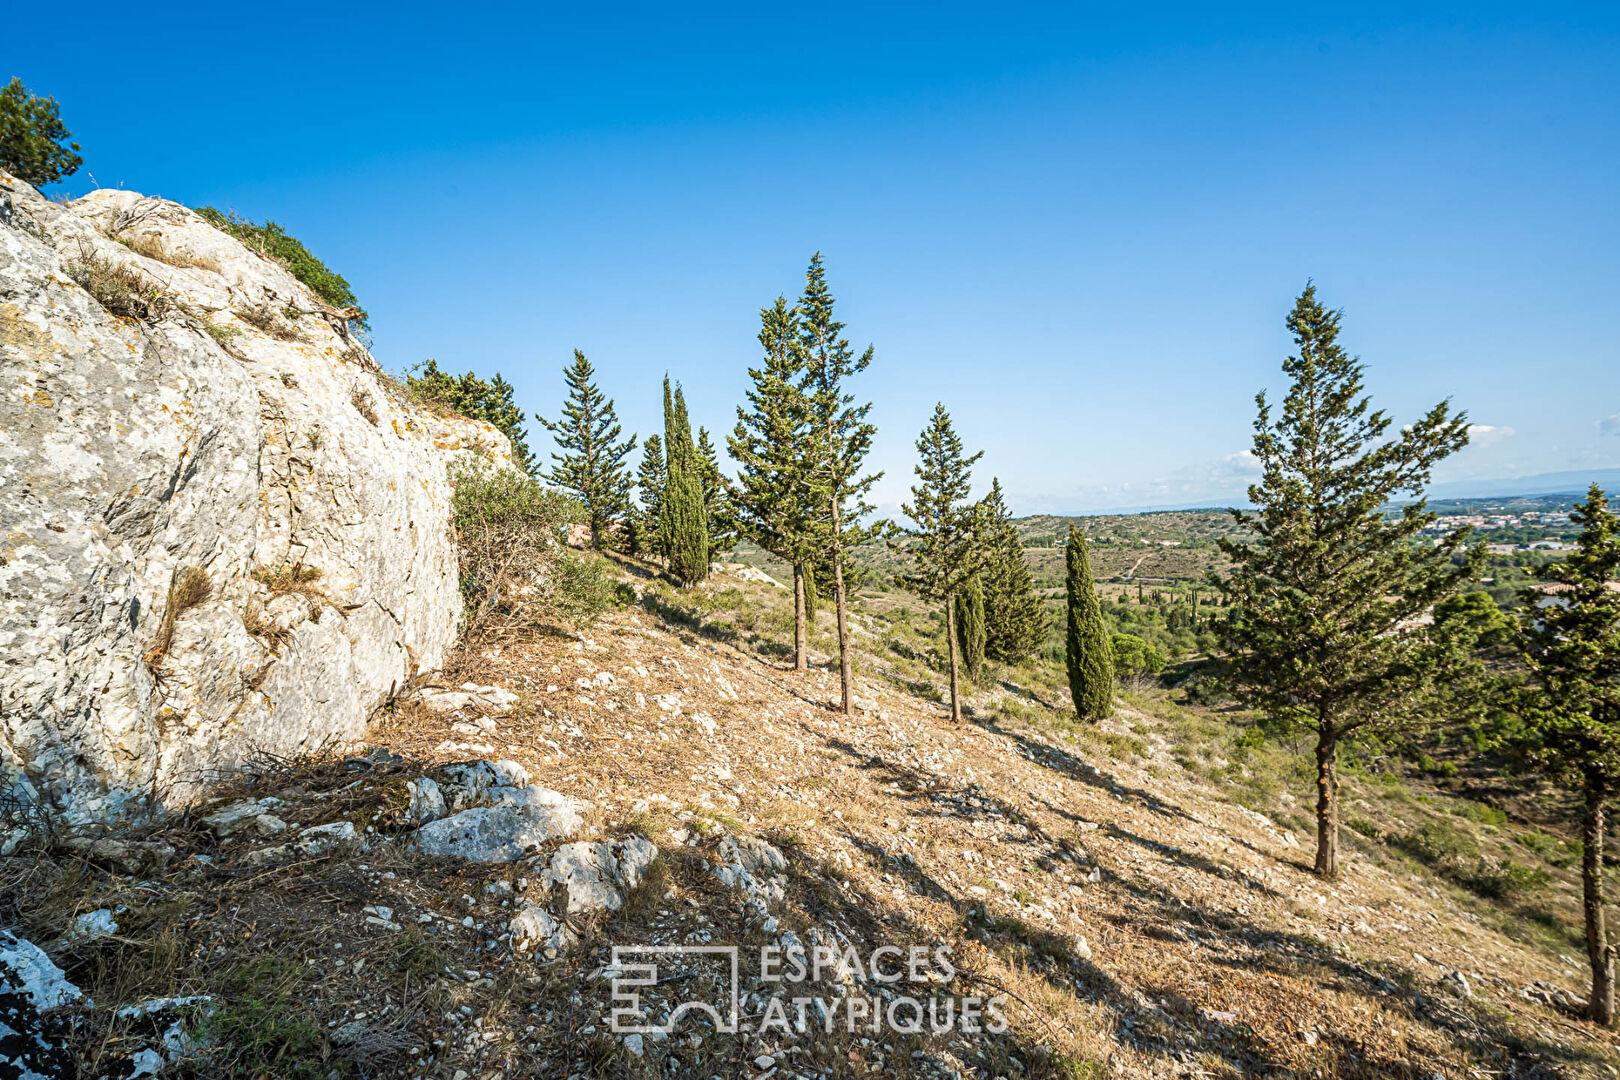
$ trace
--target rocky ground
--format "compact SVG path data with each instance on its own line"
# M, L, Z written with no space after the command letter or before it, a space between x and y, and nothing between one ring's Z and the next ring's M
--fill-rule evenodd
M4 921L17 925L10 984L0 1018L20 1029L46 1005L43 1039L90 1076L589 1077L1608 1076L1620 1061L1617 1039L1574 1018L1581 973L1569 958L1511 939L1430 879L1351 851L1344 882L1327 886L1309 874L1309 843L1195 769L1151 694L1092 733L983 707L964 725L884 668L867 625L857 716L836 712L836 672L792 673L772 647L654 599L609 615L583 640L553 637L480 647L443 686L426 686L377 714L364 746L301 762L264 759L193 812L121 837L63 837L0 862ZM722 953L661 954L649 980L635 946L739 946L738 1032L719 1032L709 1014L689 1012L672 1033L612 1031L628 985L651 1028L688 1000L725 1010L731 981ZM763 609L781 600L757 571L738 571L703 588L740 591ZM979 690L982 699L1033 696L1006 685ZM867 1022L902 998L894 1025ZM792 981L797 955L821 978ZM925 1030L904 1032L914 1001Z

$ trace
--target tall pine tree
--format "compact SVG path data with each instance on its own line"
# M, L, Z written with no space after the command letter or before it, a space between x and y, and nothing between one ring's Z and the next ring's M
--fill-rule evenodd
M983 587L980 574L974 574L957 593L954 599L957 636L963 659L963 667L970 681L976 682L982 677L986 646L986 617Z
M1558 591L1525 590L1521 645L1533 679L1519 698L1530 758L1551 774L1577 788L1581 795L1582 868L1585 932L1592 982L1588 1011L1590 1019L1607 1027L1615 1021L1615 953L1607 932L1603 884L1607 810L1620 784L1620 582L1620 519L1610 510L1604 493L1595 483L1570 519L1582 528L1574 549L1564 561L1543 563L1536 575Z
M664 382L664 401L666 469L666 485L660 508L661 516L660 529L669 572L680 583L690 585L706 579L709 571L709 541L703 491L703 467L693 441L683 392L677 387L672 395L667 375Z
M407 389L413 398L476 420L488 421L506 436L511 446L513 463L531 475L536 472L537 464L527 443L523 424L524 414L515 404L513 387L498 373L488 382L469 372L458 376L441 370L434 359L428 359L413 367L406 375Z
M634 514L637 524L635 533L640 550L631 553L639 555L646 554L665 555L662 530L662 503L667 483L667 471L663 441L658 434L650 434L645 441L643 457L637 471L636 484L641 508Z
M1234 521L1251 536L1250 542L1218 541L1233 567L1227 577L1211 579L1230 604L1218 629L1228 658L1229 683L1242 701L1286 727L1315 736L1318 838L1315 871L1328 880L1339 875L1337 752L1342 741L1370 728L1392 728L1419 719L1449 646L1415 621L1479 571L1482 549L1456 560L1468 530L1454 532L1435 543L1419 542L1419 533L1436 519L1421 496L1435 464L1467 444L1467 419L1442 402L1390 439L1391 420L1363 394L1362 365L1338 344L1341 315L1324 307L1309 284L1286 319L1298 351L1282 365L1292 384L1276 420L1263 390L1258 396L1253 451L1262 476L1248 489L1253 511L1233 509ZM1391 517L1383 509L1406 495L1414 499Z
M911 488L912 501L901 509L915 524L905 532L904 550L913 558L915 568L905 579L923 598L941 603L944 609L950 686L950 709L952 721L961 721L960 676L956 597L972 581L979 568L978 532L979 506L969 501L972 465L982 457L982 452L966 457L943 404L937 404L931 419L916 443L921 460L914 469L919 482Z
M870 346L857 358L834 314L834 300L828 288L820 252L812 257L800 303L800 346L805 374L801 382L810 430L811 465L809 480L821 509L822 547L831 565L839 647L842 712L854 715L853 655L848 625L845 562L848 551L874 534L875 529L862 526L861 521L873 508L865 498L882 473L862 475L862 468L877 428L866 420L872 404L857 405L846 388L850 378L868 368L874 353Z
M1046 640L1048 621L1043 603L1035 591L1033 576L1021 541L997 479L993 479L991 490L983 501L986 533L985 546L985 568L982 574L986 633L985 654L990 658L1012 666L1023 663L1038 652Z
M815 592L810 570L820 539L819 519L822 502L812 481L814 456L808 406L800 384L805 376L797 311L779 296L772 307L762 309L759 341L765 352L763 365L748 372L752 385L747 394L748 407L739 406L737 424L727 446L740 467L733 499L742 532L764 549L789 563L793 568L795 607L795 670L807 670L807 624L814 621Z
M734 547L738 536L738 528L732 486L720 469L717 453L705 428L700 426L697 444L697 460L701 471L703 495L711 554L729 551Z
M1066 664L1074 706L1080 719L1095 721L1108 717L1113 711L1114 674L1110 636L1104 623L1090 565L1087 544L1079 529L1071 523L1066 552L1066 591L1067 595Z
M599 549L614 536L615 528L631 509L629 470L624 460L637 444L634 436L620 442L621 428L611 399L606 399L594 383L594 370L582 351L574 350L574 363L564 371L568 392L559 421L551 422L537 415L536 419L550 431L561 452L550 455L555 463L546 479L574 495L586 510L593 548Z

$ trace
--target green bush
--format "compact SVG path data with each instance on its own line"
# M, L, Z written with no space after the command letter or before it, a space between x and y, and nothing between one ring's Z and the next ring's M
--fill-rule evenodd
M1116 678L1126 684L1140 683L1156 677L1162 672L1167 661L1164 653L1152 644L1133 634L1113 633L1110 638Z
M278 223L267 221L261 225L232 213L227 215L212 207L199 207L195 211L213 226L275 260L332 307L340 309L353 309L355 319L362 328L368 327L368 316L360 306L348 282L318 259L297 239L291 236Z
M581 507L560 493L547 489L526 473L472 458L454 471L453 519L457 534L463 594L468 606L468 632L533 628L553 620L578 630L614 603L614 581L610 570L599 557L574 552L566 547L564 529L582 519Z

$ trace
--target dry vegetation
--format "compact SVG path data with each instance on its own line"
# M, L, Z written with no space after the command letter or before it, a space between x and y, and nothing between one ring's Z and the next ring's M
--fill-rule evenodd
M156 638L144 658L149 667L157 667L170 650L177 619L186 612L206 602L212 593L212 583L206 571L197 566L187 565L176 570L166 595L164 610L159 622Z
M166 870L130 876L104 859L0 861L0 904L38 940L56 940L76 913L124 905L117 937L60 951L61 962L99 1005L76 1018L87 1059L106 1063L127 1042L110 1006L140 995L209 993L225 1006L190 1022L208 1041L200 1076L757 1076L753 1058L774 1054L778 1076L1056 1078L1116 1076L1607 1076L1620 1061L1613 1037L1571 1017L1580 986L1570 842L1548 822L1523 817L1535 798L1506 812L1365 760L1351 767L1344 796L1353 813L1346 881L1326 886L1309 873L1301 757L1219 712L1160 688L1124 695L1119 716L1095 728L1067 720L1061 673L1048 663L996 671L972 691L969 723L952 727L938 704L937 631L910 597L868 591L855 608L861 714L848 720L828 707L838 692L825 613L812 639L818 666L797 678L782 660L790 628L783 589L730 574L682 591L628 560L619 566L639 596L582 637L488 634L458 661L457 677L502 684L521 696L505 714L447 716L401 701L375 718L367 757L262 763L219 795L276 795L291 826L348 820L371 837L369 851L263 869L244 860L259 838L218 841L187 814L130 837L175 848ZM757 833L787 853L786 897L771 913L805 941L823 933L868 953L876 944L949 944L963 973L949 991L1010 994L1005 1036L717 1035L654 1044L639 1058L607 1032L608 982L595 976L614 944L695 940L761 944L759 919L709 872L721 834ZM541 895L537 863L486 866L430 861L410 851L398 820L401 782L447 761L512 757L545 785L595 802L594 827L611 836L645 833L663 851L653 878L619 913L575 922L582 943L553 960L513 951L500 933L516 902ZM1472 996L1451 992L1459 972Z

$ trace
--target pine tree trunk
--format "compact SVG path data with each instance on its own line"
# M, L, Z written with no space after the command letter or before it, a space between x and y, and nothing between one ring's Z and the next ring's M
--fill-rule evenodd
M794 649L795 653L794 670L801 673L807 671L807 630L806 607L806 585L803 563L795 563L793 567L795 602L795 636Z
M853 670L850 650L846 606L846 594L841 561L841 553L835 549L832 557L836 606L837 635L839 643L842 702L842 712L847 716L853 715ZM837 518L835 513L835 528Z
M1586 940L1592 974L1592 986L1588 1011L1589 1018L1598 1025L1611 1026L1614 1020L1614 950L1608 941L1605 922L1603 888L1603 851L1606 811L1604 790L1589 780L1586 786L1586 803L1583 818L1583 847L1582 874Z
M1331 727L1320 727L1316 749L1317 769L1317 815L1318 837L1314 872L1326 880L1336 880L1339 870L1338 847L1338 782L1336 772L1336 740Z
M956 637L955 600L953 596L946 598L945 606L946 612L946 634L948 645L951 718L953 722L960 723L962 718L959 701L959 670Z

